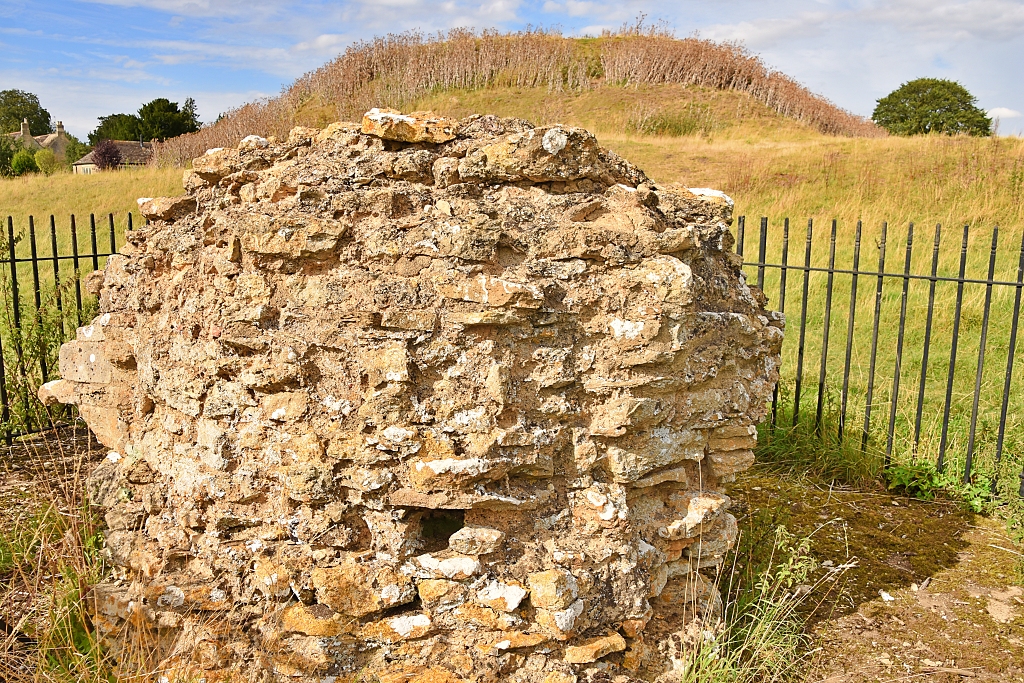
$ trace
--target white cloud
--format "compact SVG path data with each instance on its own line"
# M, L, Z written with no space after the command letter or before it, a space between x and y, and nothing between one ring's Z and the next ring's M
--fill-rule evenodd
M340 34L322 34L310 40L299 42L292 49L297 52L306 52L323 53L327 52L336 53L342 50L350 41L350 37Z
M288 2L267 0L261 0L255 3L244 0L84 0L93 4L110 5L124 7L141 7L178 15L191 16L244 16L262 8L266 8L276 5L282 5L287 6Z
M1022 112L1004 107L999 107L988 110L987 114L992 118L1001 120L1006 119L1018 118L1022 116Z
M837 17L824 12L814 12L786 18L745 21L734 24L719 24L702 28L700 32L702 37L718 41L740 41L752 49L765 48L798 38L807 37L821 33L825 25Z
M1014 0L970 0L966 2L958 2L927 0L887 0L856 14L865 20L892 25L901 30L915 31L933 39L954 40L960 41L968 39L1001 40L1012 40L1020 37L1024 30L1024 4Z

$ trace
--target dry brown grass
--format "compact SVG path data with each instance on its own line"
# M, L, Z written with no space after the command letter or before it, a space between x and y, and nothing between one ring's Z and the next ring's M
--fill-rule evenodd
M84 478L103 453L82 424L78 428L40 434L11 448L1 447L0 468L4 475L0 487L0 652L0 681L12 683L46 681L106 681L112 662L101 652L90 617L89 590L105 571L100 556L101 526L85 501Z
M602 85L631 86L677 84L746 93L770 109L831 135L880 137L885 133L871 122L843 110L785 75L768 68L759 57L734 44L721 44L697 38L678 39L662 30L637 26L589 39L567 38L554 31L532 30L509 34L458 29L428 37L416 32L390 35L351 46L340 57L299 78L278 97L247 104L233 110L216 123L197 132L169 140L157 148L157 163L183 165L209 148L235 146L246 134L283 135L295 124L324 125L330 121L356 119L369 108L382 106L400 108L431 93L488 88L543 88L556 92L582 92Z

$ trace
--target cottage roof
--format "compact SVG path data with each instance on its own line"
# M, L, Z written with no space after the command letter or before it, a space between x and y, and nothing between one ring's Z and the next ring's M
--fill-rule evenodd
M120 154L123 165L143 165L148 164L151 159L153 154L152 143L148 142L128 141L116 141L111 141L117 148ZM73 166L95 164L94 152L91 152L73 163Z

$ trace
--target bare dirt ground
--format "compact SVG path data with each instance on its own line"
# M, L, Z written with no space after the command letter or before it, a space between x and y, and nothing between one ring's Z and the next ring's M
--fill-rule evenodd
M1024 681L1024 592L1021 569L1024 555L1007 536L1002 520L974 515L953 501L919 501L879 491L862 491L831 487L814 481L785 478L756 469L742 477L729 491L747 543L771 545L773 527L781 524L800 537L810 535L819 575L836 574L833 590L810 601L809 628L813 643L807 680L812 683L1003 681ZM55 495L62 487L80 486L86 472L107 453L83 428L28 439L10 448L0 447L0 527L9 531L65 497ZM31 592L18 588L18 572L9 568L0 570L0 653L6 659L29 647L34 624L24 618L32 601Z
M1002 520L974 515L952 501L918 501L886 493L843 490L809 481L789 481L754 471L737 483L730 492L744 516L739 523L746 533L758 534L778 523L800 536L812 535L812 553L823 566L817 571L827 573L842 565L850 566L828 596L815 603L809 622L815 648L806 680L818 683L844 683L914 681L1024 681L1024 597L1019 566L1022 555L1007 536Z

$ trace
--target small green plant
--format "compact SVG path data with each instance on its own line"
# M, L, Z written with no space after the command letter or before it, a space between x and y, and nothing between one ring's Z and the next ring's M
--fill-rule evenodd
M904 493L907 496L924 500L933 500L937 492L945 490L951 484L949 476L939 472L931 462L919 462L908 464L895 464L886 469L884 474L888 490Z
M972 477L971 481L967 483L959 483L949 488L975 513L983 513L989 511L992 505L994 488L992 478L985 473L977 472Z
M985 512L991 506L993 486L992 478L983 472L976 472L968 483L963 482L955 475L949 472L940 472L932 462L917 462L890 465L884 473L887 488L921 500L934 500L937 494L942 493L963 503L975 513Z

